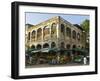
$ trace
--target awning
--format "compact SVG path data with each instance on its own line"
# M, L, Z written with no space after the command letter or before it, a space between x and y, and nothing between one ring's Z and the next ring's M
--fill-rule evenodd
M72 48L73 51L83 51L79 48Z
M57 52L57 48L45 48L41 49L41 52L48 52L46 53L51 52Z
M84 55L87 55L88 53L88 51L86 49L74 48L71 50L79 52Z
M31 52L32 53L38 53L39 52L44 53L53 52L57 52L57 48L45 48L41 49L38 49L40 50L36 49Z
M42 51L38 49L37 49L34 50L30 53L37 53Z
M49 49L48 48L45 48L41 49L41 52L49 52Z
M79 48L67 49L54 48L45 48L41 49L35 49L30 52L32 53L36 53L40 52L43 53L56 52L63 52L66 53L74 51L72 50L77 51L83 53L88 53L87 50L81 49Z

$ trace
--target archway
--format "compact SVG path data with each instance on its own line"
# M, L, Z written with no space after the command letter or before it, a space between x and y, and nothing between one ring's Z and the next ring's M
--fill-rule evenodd
M76 39L76 31L74 29L72 33L73 37L72 35L73 39Z
M35 45L33 45L32 44L31 49L35 49Z
M72 53L75 54L77 52L74 50L76 47L76 45L73 45L72 49L73 49Z
M55 42L52 42L51 44L51 48L57 47L56 46Z
M65 48L65 46L64 42L61 42L61 48Z
M64 24L61 24L61 32L64 36L65 32L65 28Z
M51 26L51 38L56 32L56 24L54 22Z
M39 49L41 49L41 45L39 43L36 48Z
M38 40L41 39L42 35L42 29L40 27L37 31L37 38Z
M46 42L43 46L43 48L49 48L49 44L47 43Z

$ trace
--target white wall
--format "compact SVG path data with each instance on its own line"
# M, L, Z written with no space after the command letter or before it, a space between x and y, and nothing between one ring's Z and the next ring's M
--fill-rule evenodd
M10 78L10 70L11 66L10 68L11 62L10 64L11 60L11 2L15 0L1 0L0 3L0 81L12 81L14 80ZM95 5L93 6L98 6L99 8L98 10L100 10L100 4L100 0L20 0L23 1L38 2L51 3L66 4L82 5L92 6ZM41 81L48 81L46 80L51 81L51 80L54 81L77 81L75 80L80 81L99 81L100 79L100 74L96 75L91 75L75 76L60 77L46 78L35 79L33 80L36 81L34 80ZM32 81L33 79L26 79L26 81ZM100 20L100 15L98 17L98 23ZM99 31L100 29L100 27L99 29L100 25L99 23L98 28ZM98 41L100 41L100 37L99 36ZM100 57L100 55L98 52L98 57ZM100 62L100 58L98 61ZM99 67L100 69L100 65L99 63ZM100 14L100 11L99 12L98 14ZM100 34L100 31L99 32L98 34ZM99 43L97 44L99 45ZM100 46L98 47L99 48ZM100 73L100 70L99 71Z

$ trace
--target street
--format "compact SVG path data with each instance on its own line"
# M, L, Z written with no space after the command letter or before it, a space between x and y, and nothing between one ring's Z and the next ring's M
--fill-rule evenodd
M26 68L37 68L50 67L56 67L60 66L58 67L66 66L70 67L68 66L86 66L84 64L76 63L68 63L66 64L54 64L56 65L52 64L40 64L34 65L26 66ZM85 64L88 65L90 64Z

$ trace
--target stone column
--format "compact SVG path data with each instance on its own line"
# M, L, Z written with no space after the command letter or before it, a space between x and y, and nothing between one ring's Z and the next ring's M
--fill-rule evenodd
M31 31L30 33L30 44L31 42Z
M25 35L25 43L28 43L27 38L28 34L26 30Z
M60 37L59 30L59 24L57 22L57 28L56 26L57 34L57 48L59 48L58 41L59 43L59 35Z
M66 37L66 24L65 26L64 37L64 41Z
M52 43L51 35L51 25L49 25L50 33L50 42L49 46L51 49L51 41Z
M28 33L29 34L30 33L30 39L28 40L29 42L29 46L31 46L31 32Z
M59 28L58 23L56 29L57 27L57 38L59 38Z
M44 40L43 35L43 27L42 30L42 47L43 49L43 44Z
M37 41L37 29L36 32L35 41Z

